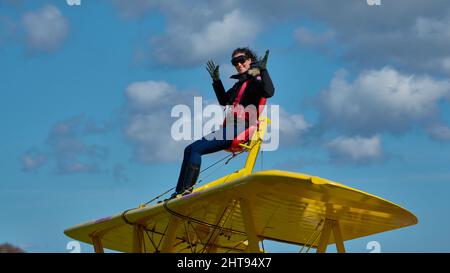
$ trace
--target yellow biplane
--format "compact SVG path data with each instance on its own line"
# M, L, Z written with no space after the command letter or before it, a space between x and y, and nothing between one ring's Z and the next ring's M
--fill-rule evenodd
M315 176L278 170L252 171L262 142L262 138L269 121L266 117L261 117L260 126L247 145L242 144L248 154L244 168L209 183L194 190L191 194L150 205L142 205L138 208L127 210L116 215L76 226L65 230L65 234L74 239L93 245L96 253L101 253L105 248L122 252L147 253L166 252L189 253L238 253L245 252L258 253L264 251L260 246L261 241L270 240L298 245L306 249L315 248L319 253L325 252L329 244L336 244L337 252L345 252L344 241L417 224L418 220L412 213L393 203L373 195Z

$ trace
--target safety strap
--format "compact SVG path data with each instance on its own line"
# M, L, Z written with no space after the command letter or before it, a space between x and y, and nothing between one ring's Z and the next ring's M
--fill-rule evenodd
M246 89L248 82L249 81L245 81L241 86L237 96L236 97L233 103L233 111L235 111L237 105L239 104L245 89ZM223 122L223 125L225 128L226 124L226 117Z
M240 101L244 91L246 89L248 82L249 81L245 81L242 85L237 96L236 97L233 103L233 107L234 106L238 105Z

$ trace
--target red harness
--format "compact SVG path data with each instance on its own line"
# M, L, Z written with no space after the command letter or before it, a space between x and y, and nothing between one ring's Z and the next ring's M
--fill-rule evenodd
M246 113L245 112L242 106L240 105L239 104L243 94L247 86L248 82L249 81L245 81L242 85L233 103L233 105L231 111L233 112L233 116L238 118L248 120L248 116L244 114ZM226 116L223 123L223 127L227 126L226 125Z
M259 122L258 119L255 124L251 125L244 131L234 138L230 147L224 150L231 152L239 152L245 148L239 145L240 144L247 143L248 141L259 127ZM239 118L247 120L249 119L247 114L239 103L246 88L249 81L245 81L242 85L237 96L236 97L233 103L233 116ZM267 100L265 97L261 97L258 107L258 114L257 119L259 116L263 110ZM223 127L227 126L226 125L226 117L223 123Z

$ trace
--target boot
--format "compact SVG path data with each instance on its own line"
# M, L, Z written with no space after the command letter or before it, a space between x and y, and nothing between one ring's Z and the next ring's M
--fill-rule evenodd
M175 198L177 194L179 194L183 193L184 189L184 182L187 172L187 164L185 160L184 159L181 167L179 176L176 188L174 193L172 194L171 199Z
M184 178L183 189L184 190L183 195L185 195L190 193L193 191L193 187L195 184L198 178L200 171L200 165L190 164L189 163L186 167L186 174Z
M181 194L176 192L174 193L170 196L170 198L163 200L166 201L177 198L177 197L181 196Z

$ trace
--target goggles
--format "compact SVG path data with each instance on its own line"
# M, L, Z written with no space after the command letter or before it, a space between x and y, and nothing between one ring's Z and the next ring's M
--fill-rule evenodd
M233 66L237 66L240 62L241 64L243 63L248 59L245 55L242 55L232 58L231 62Z

